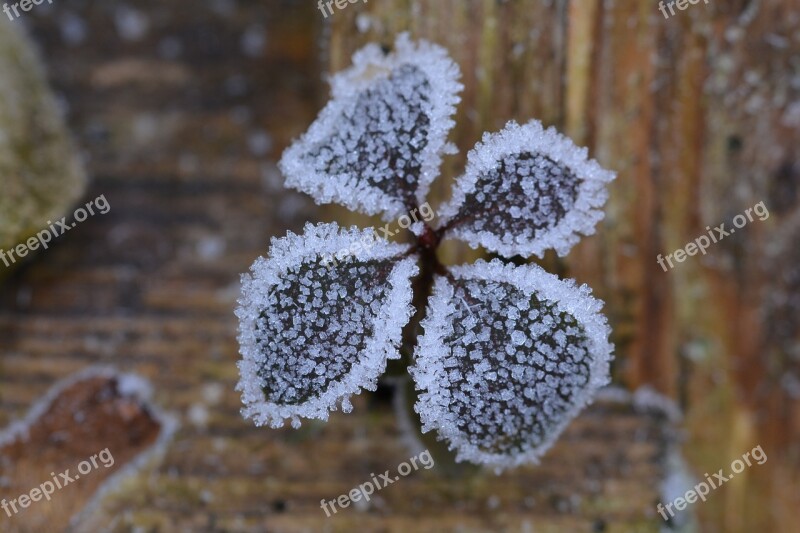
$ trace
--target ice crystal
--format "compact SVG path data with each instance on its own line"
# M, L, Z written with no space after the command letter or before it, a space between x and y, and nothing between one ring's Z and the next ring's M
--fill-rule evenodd
M239 340L243 356L240 366L242 376L238 388L243 391L244 415L255 419L256 423L280 427L287 418L299 426L299 417L327 419L328 411L341 403L344 410L349 410L349 396L365 388L373 391L388 359L399 357L398 347L401 331L412 313L410 279L418 270L413 260L397 258L406 248L395 244L379 243L332 266L322 264L323 257L364 238L365 233L356 229L340 230L336 224L322 224L317 226L307 225L303 237L291 234L282 239L273 239L270 258L256 261L249 275L243 275L243 293L237 313L240 320Z
M319 203L335 202L371 215L382 213L386 221L397 218L411 207L422 204L441 161L441 155L447 151L446 136L454 124L451 119L462 85L457 81L461 73L443 48L424 42L415 45L404 35L398 38L393 54L385 55L377 45L369 45L354 55L354 67L332 78L333 98L303 137L286 151L280 163L287 185L309 194Z
M603 218L601 208L607 199L606 184L615 178L614 173L602 169L596 161L587 159L587 150L579 148L552 128L545 129L536 121L521 126L512 121L500 133L484 135L484 139L469 153L466 173L457 181L451 201L439 211L443 224L451 228L445 234L465 241L475 248L478 244L505 256L542 254L551 247L564 256L579 239L579 234L592 235L597 222Z
M415 406L425 431L435 430L457 453L457 458L501 468L537 461L569 422L607 381L612 349L607 322L587 287L564 281L534 265L514 266L497 260L450 268L438 263L434 250L442 238L456 238L507 257L538 255L551 248L563 255L602 219L607 183L614 178L568 139L534 121L521 126L511 121L503 131L486 136L469 154L466 172L456 183L451 200L441 208L437 230L421 222L410 229L417 243L403 246L375 238L376 230L341 229L335 224L307 225L303 234L273 240L268 258L259 258L244 278L239 308L243 415L278 428L289 419L296 428L302 418L326 419L338 406L350 410L349 396L374 387L389 358L398 358L403 329L413 315L411 281L421 264L433 288L409 370L420 394ZM446 140L460 87L458 68L441 47L399 36L393 53L386 54L375 44L355 53L353 67L331 78L333 98L304 136L285 152L280 164L288 185L312 195L319 203L335 202L369 214L382 214L387 221L421 207L444 154L453 150Z
M458 458L500 467L535 461L551 444L566 424L591 398L597 388L607 383L607 367L611 352L606 321L598 312L602 304L590 296L588 287L577 288L534 265L514 267L495 260L451 269L452 277L437 277L423 325L425 332L418 342L415 365L409 369L422 392L415 409L421 415L424 430L437 429L458 452Z

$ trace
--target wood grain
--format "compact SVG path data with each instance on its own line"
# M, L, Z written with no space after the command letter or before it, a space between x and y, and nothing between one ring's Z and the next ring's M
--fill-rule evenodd
M687 412L685 451L696 475L718 470L760 442L770 458L696 507L705 531L791 530L797 504L798 404L785 385L798 365L790 354L797 340L797 128L788 106L798 98L791 76L797 45L790 2L720 3L669 21L660 20L655 5L639 2L533 2L384 0L348 6L325 26L311 2L282 1L267 5L177 1L166 4L146 0L135 5L151 21L148 33L139 41L122 41L114 28L115 1L75 7L54 3L51 15L29 18L33 32L46 57L52 82L69 104L69 117L95 181L85 199L105 194L113 209L106 215L87 220L15 274L0 292L0 425L20 416L57 379L98 362L143 374L155 384L155 403L180 415L182 423L162 461L105 498L83 530L216 531L658 531L662 523L655 511L676 436L663 412L614 401L599 402L575 421L540 465L497 476L490 473L453 480L434 469L418 472L381 492L368 509L348 509L328 520L318 506L410 457L385 392L358 397L353 415L334 414L328 424L306 423L300 431L254 428L238 415L235 302L239 276L267 247L269 239L317 219L353 220L284 189L274 164L282 149L309 125L326 98L322 72L345 67L353 50L370 39L390 43L398 30L428 37L447 47L462 67L466 88L453 138L463 152L444 163L447 180L459 172L467 149L487 130L499 129L509 119L539 118L584 142L603 165L620 171L600 234L585 240L565 262L548 256L548 269L590 283L607 304L618 348L615 378L631 388L648 383L678 400ZM655 253L667 253L764 198L773 211L769 221L752 225L699 260L664 274L655 263ZM59 25L70 8L87 23L86 41L75 46L64 43ZM242 35L262 28L267 38L262 55L243 54ZM255 153L246 141L264 130L274 142L267 154ZM472 259L476 253L455 247L446 253L455 263ZM355 18L368 13L370 30L359 33ZM449 195L446 179L434 190L437 200Z
M605 166L619 172L598 234L582 241L564 261L548 256L543 263L551 270L588 283L607 304L617 348L616 380L630 387L650 385L679 402L686 413L686 452L696 477L721 468L759 444L768 452L769 462L747 473L697 509L704 531L792 530L800 495L800 369L798 357L800 290L797 260L800 170L797 148L800 143L798 68L800 5L788 0L697 3L665 20L656 3L631 0L611 2L594 1L386 0L344 12L331 21L329 61L333 71L345 67L352 52L373 39L390 45L398 30L445 45L461 67L466 87L452 138L462 152L451 160L435 194L446 199L452 178L463 167L464 155L485 131L496 131L508 120L537 119L570 135ZM690 257L668 273L656 264L657 254L670 254L724 221L730 229L732 218L763 200L770 212L768 220L753 222L710 249L705 256ZM472 258L469 251L453 247L445 255L455 263Z

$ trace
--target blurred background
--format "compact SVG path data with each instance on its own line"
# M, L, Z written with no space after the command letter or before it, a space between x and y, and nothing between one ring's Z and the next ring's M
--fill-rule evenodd
M10 267L0 266L0 428L29 415L27 432L8 431L0 439L0 498L12 499L108 446L117 461L17 514L0 513L2 531L537 531L796 531L800 497L800 154L800 6L794 0L699 1L665 19L656 1L377 0L347 4L325 17L313 0L139 2L71 0L34 6L14 21L0 15L0 132L5 142L0 153L0 247L8 249L103 194L111 206ZM300 430L256 428L239 416L235 306L241 273L268 248L269 238L320 220L370 225L376 223L284 189L276 163L283 149L308 127L328 98L326 75L348 66L352 53L368 42L391 44L401 30L445 46L461 68L465 87L451 138L461 153L447 158L432 198L443 201L469 150L485 131L497 131L510 119L554 125L618 175L597 235L584 239L564 260L548 255L542 263L551 271L589 284L606 305L615 344L614 387L574 422L540 464L504 473L423 469L328 519L319 505L412 457L403 421L394 414L391 386L355 398L353 414L333 413L328 424L305 422ZM757 446L769 456L666 523L655 509ZM771 216L754 222L665 273L656 260L763 201ZM450 264L470 260L480 253L450 244L443 253Z

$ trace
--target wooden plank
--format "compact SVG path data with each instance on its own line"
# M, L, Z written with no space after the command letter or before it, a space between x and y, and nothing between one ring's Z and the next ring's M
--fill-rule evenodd
M163 458L105 495L95 513L82 525L84 530L233 530L237 531L372 530L657 531L662 523L654 511L675 436L663 411L635 408L630 402L597 404L576 420L539 466L518 469L501 476L467 470L460 479L447 478L443 468L416 473L382 492L368 509L348 509L329 520L318 506L320 498L332 499L412 456L384 392L358 396L353 414L333 413L328 424L306 423L300 430L256 428L239 416L235 304L240 273L267 250L269 239L329 215L298 194L281 189L274 162L282 149L313 120L325 93L321 78L319 15L310 2L283 2L279 10L251 3L226 12L223 4L163 3L145 0L135 8L158 16L142 41L119 40L111 8L52 6L53 16L29 19L46 55L54 85L70 105L70 120L95 180L86 199L106 194L113 208L108 215L90 219L26 265L0 291L0 425L18 417L56 379L93 364L108 364L143 375L153 383L156 404L182 421ZM569 120L591 140L600 136L602 121L583 127L578 112L592 106L596 74L569 96L562 78L574 51L586 62L599 60L587 42L579 43L569 24L569 10L563 2L533 2L521 17L505 3L482 0L473 12L449 2L406 2L420 11L392 17L381 14L391 1L368 3L381 28L343 34L339 25L352 29L361 5L337 14L323 54L335 69L345 65L354 46L367 39L384 40L406 26L447 45L464 68L467 90L454 139L465 148L477 141L483 129L500 127L507 119L537 116L552 124ZM64 47L60 27L66 9L78 11L87 25L87 41ZM242 52L242 34L262 27L268 37L263 55L254 57ZM246 145L250 134L267 130L275 146L266 154L256 154ZM457 174L465 153L446 162L446 176ZM164 57L163 49L177 40L183 49L177 57ZM453 250L450 259L467 261L477 256L473 251ZM602 237L593 238L598 255L608 245ZM440 198L448 194L444 183L434 193ZM604 148L604 160L619 152ZM590 13L581 27L593 27Z

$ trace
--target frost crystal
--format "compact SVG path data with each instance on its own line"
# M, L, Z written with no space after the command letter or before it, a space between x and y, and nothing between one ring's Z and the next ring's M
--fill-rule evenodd
M579 234L590 235L603 216L601 209L607 198L606 184L614 179L615 173L603 169L593 160L587 160L587 150L576 146L552 128L545 130L538 121L521 126L512 121L499 133L486 135L469 154L466 172L456 183L452 200L439 210L440 220L449 230L446 235L465 241L475 248L479 245L508 257L516 255L541 255L552 247L562 256L579 240Z
M411 207L422 204L432 181L438 173L441 157L448 149L446 138L454 123L451 119L462 85L457 81L461 74L444 49L426 42L412 43L404 33L397 38L394 53L385 56L377 45L369 45L355 54L353 67L332 77L333 98L303 137L286 151L280 164L288 186L310 194L319 203L335 202L371 215L382 213L386 221L396 218Z
M608 341L609 330L605 318L599 313L602 303L590 296L590 289L559 280L533 264L517 267L495 260L452 269L452 276L437 278L423 325L425 332L418 342L415 364L410 370L421 392L416 408L422 419L424 432L434 429L458 451L458 458L502 468L536 461L553 442L567 424L591 399L597 389L607 383L612 348Z
M348 412L350 395L374 387L389 358L398 358L402 330L413 314L410 278L418 273L417 260L425 267L419 286L433 290L410 370L420 394L415 407L426 431L435 429L457 452L457 458L500 468L536 461L607 380L611 349L608 326L588 288L558 278L533 265L514 267L498 260L453 268L439 264L435 250L443 238L456 238L507 256L541 254L550 247L565 255L582 234L592 234L607 196L606 184L615 178L568 139L535 121L521 126L511 121L502 132L485 136L469 154L466 172L456 183L451 201L440 209L437 230L420 221L409 228L416 243L408 246L387 243L372 230L341 230L335 225L307 226L304 235L273 240L269 259L258 259L244 280L239 309L241 354L239 390L243 391L244 415L261 424L299 426L301 417L325 419L339 404ZM412 43L405 34L398 37L393 54L385 54L374 44L355 53L352 67L332 78L332 99L302 138L285 151L280 163L287 185L312 195L318 203L334 202L391 221L408 212L425 212L426 196L444 155L455 150L446 140L460 90L459 71L444 49L426 42ZM389 223L380 231L390 236Z
M398 258L407 248L396 244L379 243L332 266L322 265L322 257L361 240L368 232L355 229L340 230L336 224L321 224L316 226L307 225L302 237L290 233L285 239L273 239L270 259L257 259L249 274L242 277L242 295L237 312L240 322L239 340L243 359L240 363L241 379L237 388L243 392L244 416L254 418L257 424L268 424L279 428L288 417L298 427L300 417L327 419L329 410L334 410L340 401L345 412L349 410L349 396L363 389L374 390L378 376L384 371L387 359L399 357L398 347L402 328L408 321L412 312L410 278L418 272L414 260Z

